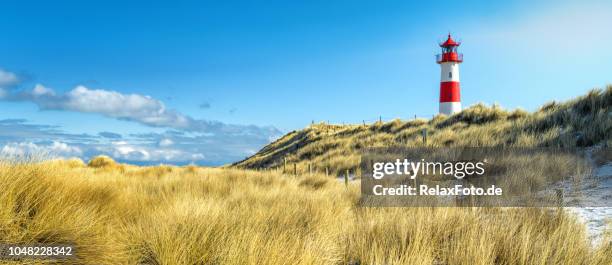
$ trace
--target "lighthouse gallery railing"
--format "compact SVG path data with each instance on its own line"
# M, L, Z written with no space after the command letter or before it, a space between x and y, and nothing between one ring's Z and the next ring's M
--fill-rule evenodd
M461 53L456 53L452 52L450 53L438 54L436 55L436 59L437 63L453 61L456 62L462 62L463 60L463 54Z

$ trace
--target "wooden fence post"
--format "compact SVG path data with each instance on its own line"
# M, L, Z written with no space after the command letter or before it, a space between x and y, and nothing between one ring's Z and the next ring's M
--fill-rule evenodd
M298 176L297 175L297 163L294 163L294 175Z
M344 179L345 181L345 186L348 186L349 180L349 176L350 170L348 169L346 169L346 174Z
M285 156L283 159L284 163L283 164L283 174L287 173L286 172L287 160Z
M308 166L309 170L309 174L312 175L313 171L312 173L312 166L309 162Z
M423 129L422 130L422 134L423 144L427 144L427 129L425 128Z
M327 167L325 167L325 172L326 176L329 176L329 168Z
M564 189L559 188L555 189L556 198L556 202L558 207L561 208L563 205L564 197L563 190Z

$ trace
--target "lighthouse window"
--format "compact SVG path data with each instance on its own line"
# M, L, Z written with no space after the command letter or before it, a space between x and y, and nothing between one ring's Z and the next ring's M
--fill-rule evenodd
M449 72L449 78L452 78L452 72Z

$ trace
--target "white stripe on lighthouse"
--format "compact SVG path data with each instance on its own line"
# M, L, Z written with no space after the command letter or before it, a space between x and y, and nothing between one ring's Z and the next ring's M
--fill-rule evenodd
M456 62L443 62L445 63L441 63L441 82L451 82L449 81L459 82L459 64Z
M439 108L439 113L444 114L449 116L455 113L457 113L461 111L461 102L441 102Z

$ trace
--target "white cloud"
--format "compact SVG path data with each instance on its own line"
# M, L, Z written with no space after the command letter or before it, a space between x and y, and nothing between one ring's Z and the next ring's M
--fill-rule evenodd
M138 144L132 144L127 141L118 141L110 143L110 146L102 146L98 148L99 151L110 154L113 158L140 162L159 161L166 161L170 162L177 161L199 161L206 157L200 153L194 153L186 150L167 148L162 148L155 146L149 146Z
M205 156L203 154L199 153L194 153L196 154L192 154L191 157L193 161L201 160L205 159Z
M52 152L63 155L76 156L78 156L82 154L82 152L80 148L75 146L71 146L65 143L57 141L53 141L51 146L47 147Z
M159 146L164 147L166 147L174 144L174 142L170 139L164 138L166 139L162 139L159 143Z
M6 95L1 99L12 101L27 101L35 103L42 110L62 110L87 113L96 113L112 118L136 122L145 125L155 127L165 127L188 131L203 133L234 135L258 135L264 137L277 136L281 132L273 127L262 127L251 125L235 125L222 123L217 121L197 120L171 109L167 109L163 102L149 96L137 94L125 94L115 91L99 89L90 89L84 86L78 86L64 94L57 94L53 90L38 83L33 89L24 91L16 92Z
M99 89L90 89L84 86L78 86L72 90L63 95L58 96L50 89L46 88L41 85L37 85L31 92L22 94L21 100L27 99L32 101L41 107L41 109L58 110L67 110L71 111L101 114L108 117L138 122L146 125L158 127L187 128L192 122L190 118L175 111L167 109L162 102L149 96L137 94L124 94L114 91ZM47 97L38 97L43 95Z
M131 160L142 161L146 161L151 159L149 152L144 148L136 146L132 146L125 141L118 141L116 142L112 142L111 148L112 148L113 157L118 158Z
M0 69L0 88L4 88L8 87L13 86L19 83L20 80L19 80L18 76L14 73L10 72Z
M10 94L9 88L10 88L18 84L20 81L18 77L15 73L9 72L2 69L0 69L0 99L2 99L6 97Z
M51 89L44 86L40 84L36 84L34 88L31 93L32 95L36 97L43 96L54 96L55 94L55 92Z
M78 147L69 145L63 142L58 141L54 141L49 144L38 144L31 142L14 142L8 143L1 148L0 152L0 156L5 157L16 157L41 156L50 158L63 157L61 158L74 157L78 157L83 155L82 150Z

